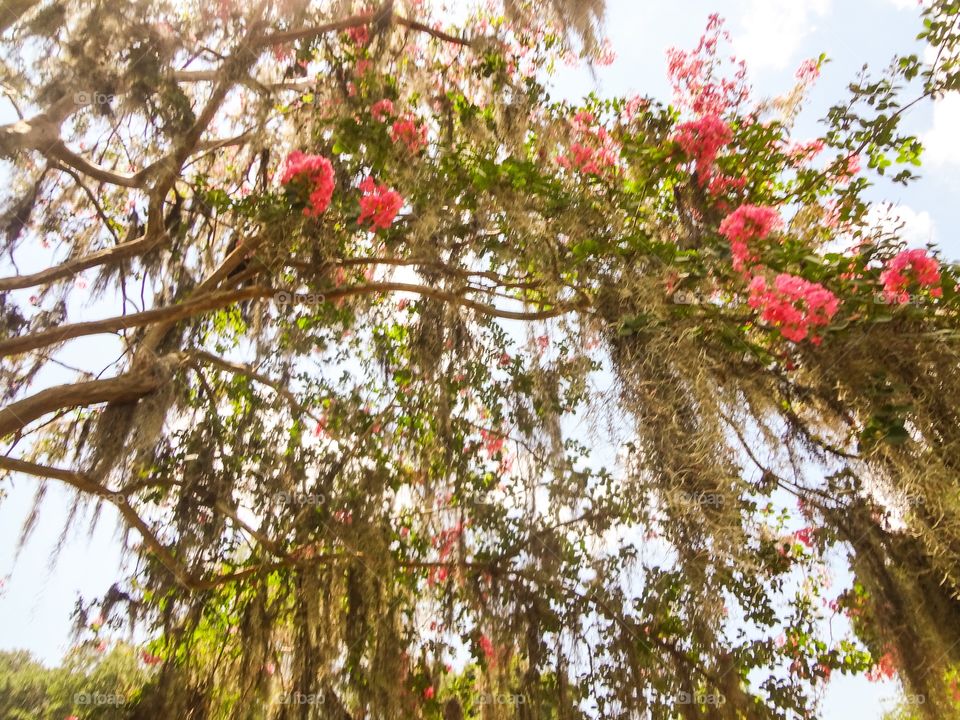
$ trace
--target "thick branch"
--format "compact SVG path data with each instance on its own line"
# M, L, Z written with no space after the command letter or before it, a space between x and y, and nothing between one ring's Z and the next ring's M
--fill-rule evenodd
M17 289L22 289L52 282L69 277L89 268L132 257L150 250L163 239L164 235L149 233L140 239L98 251L32 274L0 278L0 292Z
M68 408L88 406L108 402L126 402L136 400L157 389L170 380L170 375L179 357L166 356L161 362L134 370L113 378L56 386L42 391L0 409L0 437L16 432L35 420L51 412Z

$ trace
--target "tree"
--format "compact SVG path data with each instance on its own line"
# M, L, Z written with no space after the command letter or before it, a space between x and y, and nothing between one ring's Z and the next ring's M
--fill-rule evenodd
M61 720L75 712L97 720L117 720L128 717L129 709L136 704L147 675L133 647L120 642L108 650L105 642L77 646L68 653L61 667L47 669L24 651L0 653L0 710L5 718L13 720Z
M742 64L725 62L723 22L712 16L698 49L670 54L673 106L642 97L555 104L541 81L574 45L603 54L592 33L601 8L589 3L507 3L510 20L488 8L455 25L432 22L418 1L361 8L348 2L52 2L17 4L3 51L4 92L23 119L0 129L0 150L14 178L4 223L6 258L48 251L47 267L1 278L3 378L8 382L0 428L10 445L0 468L76 488L78 510L111 504L140 543L133 573L79 617L131 618L154 637L146 653L163 661L136 711L146 717L234 718L521 717L779 718L815 715L817 691L834 670L899 676L930 719L956 715L951 683L960 662L958 463L960 459L957 272L932 250L906 249L896 233L870 224L867 172L909 183L922 146L898 127L908 106L957 88L957 2L925 7L923 38L939 51L932 66L904 56L881 78L861 77L827 116L824 137L800 143L791 127L823 60L805 63L791 92L771 102L752 99ZM851 617L855 634L837 640L825 626L824 553L833 546L847 550L857 583L831 604ZM120 357L97 371L75 365L70 340L113 335ZM97 298L115 314L79 321L85 301ZM76 375L47 388L53 366ZM508 703L473 703L477 696L523 699ZM806 527L790 518L794 498Z

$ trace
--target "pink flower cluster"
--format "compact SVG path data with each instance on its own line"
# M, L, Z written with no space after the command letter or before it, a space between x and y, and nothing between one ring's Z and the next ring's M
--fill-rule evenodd
M874 666L866 673L866 677L869 681L874 682L886 679L892 679L897 673L894 653L888 650L879 658Z
M748 263L756 259L750 252L748 243L753 240L763 240L774 230L780 227L782 221L777 211L772 207L749 205L742 205L729 215L721 222L719 230L730 242L734 268L738 271L743 271Z
M808 548L813 547L814 537L814 530L810 527L806 527L799 530L794 533L794 538L796 541L801 543Z
M587 175L600 175L609 170L616 168L619 152L616 144L605 128L596 124L596 118L592 113L581 111L575 115L572 122L575 140L570 144L566 155L560 155L556 162L565 169L576 169Z
M687 108L697 115L721 115L747 98L750 93L746 84L746 64L731 57L736 69L732 78L717 78L720 64L717 58L719 41L729 39L729 34L723 30L723 20L716 14L710 16L708 25L695 50L689 53L675 48L668 50L668 72L674 91L676 101L680 107Z
M762 276L755 276L749 285L750 295L747 304L761 312L761 319L765 322L779 328L783 337L794 342L803 341L810 333L811 327L824 326L829 323L837 311L839 304L837 297L829 290L818 283L810 282L802 278L786 274L780 274L775 278L773 288L768 288L766 281ZM811 342L819 344L820 338L812 335Z
M696 120L686 122L677 126L673 139L681 148L687 156L696 161L698 173L702 179L710 177L718 152L732 141L732 132L728 124L715 114L707 114Z
M812 58L803 61L797 70L795 75L802 85L811 85L820 75L820 66L818 60Z
M806 162L813 160L824 148L824 141L821 139L817 139L804 143L798 143L790 147L787 151L787 153L794 166L799 166Z
M390 227L403 204L403 199L399 193L382 184L378 185L372 177L368 177L358 186L363 193L359 201L361 212L358 218L358 225L369 221L372 230L381 229L386 229Z
M479 639L478 643L485 657L489 660L493 659L495 656L495 649L492 641L486 634L482 634Z
M909 302L909 295L906 291L912 282L922 287L931 288L930 295L934 297L939 297L943 294L941 288L937 287L940 282L940 270L938 261L927 254L926 250L921 249L903 250L887 263L880 277L883 288L884 299L888 302L902 304Z
M284 169L280 177L280 183L285 185L294 181L305 182L310 189L308 206L303 209L304 216L319 216L328 208L333 195L335 175L332 165L327 158L317 155L308 155L298 151L293 151L287 157Z
M394 104L390 99L385 98L376 102L371 106L370 111L373 118L379 122L385 122L390 116L394 115L395 111Z
M347 33L353 43L358 46L364 46L369 42L370 36L370 32L367 25L361 25L347 29Z
M405 144L410 152L414 154L418 153L427 143L427 129L425 125L419 122L412 116L408 115L395 121L392 125L390 131L391 138L394 143L401 142Z
M629 99L624 106L623 114L629 122L631 120L649 107L651 101L638 95Z

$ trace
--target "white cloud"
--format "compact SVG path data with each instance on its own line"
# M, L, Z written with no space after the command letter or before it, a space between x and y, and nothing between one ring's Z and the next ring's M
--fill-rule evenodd
M917 0L888 0L889 3L899 10L917 10L922 6L930 6L933 2L930 0L922 0L922 2Z
M933 220L929 212L925 211L917 211L906 205L875 205L868 211L868 223L889 232L897 231L898 237L911 247L920 248L936 241L936 232Z
M781 70L794 60L794 56L806 36L815 29L815 19L828 14L832 0L810 0L806 3L795 0L749 0L745 3L741 23L742 29L734 33L734 45L738 56L746 60L752 70L765 69Z
M949 164L960 164L960 137L958 137L958 128L960 128L960 93L953 92L935 101L933 105L933 118L932 127L921 138L925 148L923 160L926 165L939 166Z

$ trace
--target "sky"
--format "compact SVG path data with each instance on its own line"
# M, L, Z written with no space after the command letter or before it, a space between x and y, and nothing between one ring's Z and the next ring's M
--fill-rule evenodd
M771 97L789 90L800 61L825 53L830 57L797 125L797 139L812 138L821 131L817 123L829 106L845 96L845 89L865 63L879 73L896 53L924 52L913 38L920 28L917 0L682 0L676 3L647 0L609 0L606 30L617 58L611 66L597 68L595 73L561 67L553 96L574 100L592 91L604 96L643 94L670 100L665 54L669 47L693 48L712 12L726 18L736 54L747 61L755 97ZM37 483L23 476L12 483L0 483L0 649L27 648L47 663L56 663L69 644L70 613L78 597L101 596L116 577L122 539L115 530L114 510L105 507L103 520L91 534L79 529L69 535L54 563L52 551L59 543L63 520L70 506L70 493L51 483L31 541L17 554L20 526L30 506ZM952 230L960 224L960 205L955 200L960 190L960 144L955 133L960 124L960 94L955 93L915 108L905 117L906 129L920 136L927 148L920 180L906 188L882 182L869 191L872 200L893 202L896 214L906 223L904 235L913 246L938 244L947 260L960 260L960 240ZM876 684L835 674L824 699L823 716L826 720L880 719L898 690L893 683ZM90 338L74 343L77 353L104 352L103 338ZM0 122L10 122L9 109L0 105ZM89 317L101 316L94 307L86 309Z

